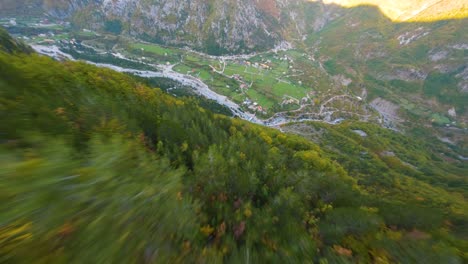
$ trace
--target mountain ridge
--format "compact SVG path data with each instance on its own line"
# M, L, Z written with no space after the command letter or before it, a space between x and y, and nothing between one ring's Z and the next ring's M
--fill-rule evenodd
M348 8L365 5L369 5L377 7L381 10L382 13L395 22L431 22L439 20L456 19L462 19L468 17L468 4L462 0L424 0L402 1L398 0L390 1L364 0L323 0L323 3L330 4L336 4Z
M414 19L397 19L385 10L390 9L398 9L401 3L355 0L308 1L302 0L287 1L273 0L261 0L249 1L241 0L221 1L217 0L205 1L177 1L171 0L157 1L141 0L137 1L121 0L116 1L102 0L73 0L69 1L47 0L31 0L13 1L7 0L0 4L0 13L10 14L21 13L21 6L25 14L32 12L37 14L44 13L56 18L71 20L76 28L101 29L106 29L105 23L110 22L118 23L117 28L111 29L154 42L180 46L189 45L213 54L230 53L243 53L272 48L281 41L288 40L300 44L307 36L321 29L330 21L343 15L343 7L352 7L368 4L380 8L381 12L396 21L418 22L417 15L412 13L418 11L425 17L424 21L434 21L443 19L466 18L468 14L468 8L462 1L456 0L454 4L443 0L431 0L431 7L424 5L429 0L405 2L401 11L397 11L398 17L411 15ZM418 8L421 4L425 9Z
M8 262L30 263L42 260L49 262L91 262L100 261L134 263L183 263L195 261L203 263L276 262L407 262L417 259L427 263L462 263L468 259L466 238L467 210L464 164L450 165L447 171L462 175L451 178L450 186L442 185L445 170L436 163L426 167L428 160L441 161L431 152L413 152L412 148L425 149L404 136L366 124L346 123L337 127L319 124L304 131L307 136L323 138L321 144L338 150L330 151L305 138L252 124L246 121L213 114L190 100L175 98L141 83L130 76L84 63L68 61L60 62L36 54L8 53L0 50L0 91L2 95L0 121L3 139L0 143L0 206L2 218L0 256ZM379 142L373 142L372 137L379 137ZM412 164L402 162L406 157Z

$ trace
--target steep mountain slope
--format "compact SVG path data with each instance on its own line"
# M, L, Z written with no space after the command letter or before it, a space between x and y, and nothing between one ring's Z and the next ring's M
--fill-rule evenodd
M466 104L468 100L467 66L468 36L465 30L468 26L468 20L464 19L423 23L394 23L371 7L359 7L347 11L331 22L318 33L310 36L305 47L320 60L329 75L349 79L345 89L351 89L355 94L364 97L380 111L386 113L385 107L380 107L382 98L386 100L386 108L396 107L387 117L397 123L403 120L420 123L442 125L448 124L452 121L440 121L439 114L445 119L467 124L468 118Z
M114 22L119 33L122 29L125 33L156 42L177 45L187 45L198 48L203 48L211 53L232 52L245 52L254 50L271 48L277 43L284 39L284 33L293 25L298 27L294 31L305 29L305 21L300 22L299 18L304 16L300 13L299 1L283 1L265 0L249 1L243 0L221 1L217 0L207 1L176 1L172 0L156 1L135 1L121 0L117 1L97 0L50 1L37 0L28 2L7 1L0 4L0 12L14 14L22 13L19 9L23 7L25 12L37 12L38 9L29 11L27 7L32 5L54 17L71 19L78 28L103 29Z
M135 81L132 77L79 62L57 62L42 56L7 52L0 50L0 158L0 261L13 263L58 262L186 263L293 262L309 263L324 262L358 263L387 262L461 263L467 260L466 234L458 230L466 230L468 210L463 188L448 189L427 183L419 173L403 175L400 167L393 169L379 163L356 176L352 157L337 159L347 167L342 167L335 159L335 153L325 151L316 144L301 137L254 125L244 121L215 115L199 107L190 100L179 100ZM351 150L360 148L359 143L346 139ZM429 177L431 172L420 172Z
M402 0L383 1L375 0L324 0L323 2L327 4L337 4L347 8L365 5L377 6L385 15L394 21L402 22L405 21L421 22L425 21L427 22L445 19L450 19L465 18L468 11L468 4L463 0L410 0L412 1Z
M285 1L281 0L232 0L228 1L212 0L179 1L171 0L69 0L24 0L18 1L7 0L0 2L0 14L36 14L45 13L57 18L73 20L75 26L81 28L102 29L111 27L119 33L122 32L156 42L177 45L187 45L207 51L213 54L229 52L245 52L271 48L282 40L301 41L305 35L322 28L330 21L341 15L339 10L343 7L352 7L367 4L379 7L384 14L396 21L433 21L452 18L465 18L468 13L468 8L464 0L433 0L387 1L341 0L312 1L300 0Z
M13 0L2 0L0 3L0 15L10 15L12 14L29 16L30 15L40 15L47 14L59 18L63 18L68 17L75 12L89 4L94 3L101 0L35 0L21 0L17 1Z
M286 39L295 48L286 54L287 62L274 51L253 57L248 63L268 64L269 70L245 68L243 58L227 68L228 75L217 74L210 67L216 66L218 58L185 60L186 50L179 50L170 58L166 56L167 50L156 56L153 61L159 64L174 63L179 72L196 74L213 90L229 97L237 103L252 102L261 105L260 115L268 117L284 112L296 120L306 117L321 118L322 110L329 108L337 113L332 119L349 118L379 122L387 127L403 131L407 128L422 127L435 128L427 131L455 146L466 146L468 115L466 104L468 100L468 44L466 10L464 1L367 1L206 1L76 1L58 1L34 2L52 17L58 17L72 22L71 36L84 35L91 29L102 35L103 45L95 45L106 52L115 53L127 51L137 59L154 56L149 46L137 39L179 46L188 46L211 54L234 53L268 49ZM461 160L467 155L466 148L461 148ZM347 102L331 99L344 97L351 99ZM41 28L37 33L47 33L48 28ZM242 83L234 80L236 74L242 78ZM81 40L87 40L94 37L85 35ZM251 69L261 75L249 74ZM244 91L247 84L251 89ZM164 49L154 48L158 52Z
M0 28L0 51L12 53L16 52L27 53L32 53L33 51L30 47L21 42L15 40L11 38L6 30L2 28Z

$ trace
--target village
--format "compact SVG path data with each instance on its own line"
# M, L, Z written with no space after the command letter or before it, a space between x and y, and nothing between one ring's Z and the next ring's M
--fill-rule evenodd
M233 90L244 97L242 105L251 112L267 116L269 108L254 99L249 97L249 90L253 88L256 80L251 76L260 76L258 79L272 78L271 75L276 76L274 79L276 83L281 83L291 87L289 89L300 88L303 84L301 80L295 82L290 80L290 77L295 77L303 75L303 72L294 68L294 59L286 54L278 54L278 52L274 52L268 56L260 55L250 60L242 58L238 59L232 59L228 61L221 59L218 61L216 66L209 65L213 74L218 74L231 79L238 83L234 88L229 85L225 87ZM314 104L312 97L316 95L315 91L311 89L300 97L295 97L287 94L283 94L278 104L283 108L287 108L289 104L294 108L299 108L304 105ZM227 69L230 66L237 69L242 67L244 71L240 72L231 71L231 75L227 74ZM312 60L312 58L308 57L306 58Z
M43 49L45 54L53 53L60 57L69 52L73 52L75 56L82 53L87 60L92 52L94 56L105 56L109 63L123 67L133 68L143 76L149 71L165 69L173 71L171 76L179 76L181 80L189 80L180 77L177 73L192 77L205 85L215 93L228 99L240 108L229 107L239 113L244 112L249 115L247 119L256 118L266 120L280 116L287 119L288 113L301 119L301 116L313 116L313 119L322 118L321 111L332 122L334 118L327 112L321 110L322 102L326 103L336 95L330 86L327 90L320 89L326 80L317 80L315 76L324 76L306 70L309 69L322 70L319 61L309 54L292 49L283 50L279 49L257 54L247 55L211 56L199 52L180 49L140 41L130 38L121 38L119 42L115 42L111 50L107 50L103 44L110 39L106 34L86 29L78 31L71 31L65 23L42 19L28 21L4 20L0 22L12 26L24 23L35 29L28 35L24 34L20 35L26 42L39 46L50 47L50 49ZM307 68L304 64L316 66ZM164 71L154 76L164 75ZM333 115L338 111L332 109ZM143 64L135 68L136 64Z

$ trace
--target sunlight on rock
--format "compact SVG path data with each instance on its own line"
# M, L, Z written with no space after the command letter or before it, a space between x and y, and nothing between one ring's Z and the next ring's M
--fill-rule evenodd
M370 5L378 7L381 11L384 14L393 21L398 22L410 21L413 22L428 22L449 19L462 19L468 17L468 3L464 0L414 0L410 1L406 0L393 0L389 1L375 0L323 0L323 3L328 4L336 4L348 8L364 5ZM317 2L317 0L310 0L313 2Z

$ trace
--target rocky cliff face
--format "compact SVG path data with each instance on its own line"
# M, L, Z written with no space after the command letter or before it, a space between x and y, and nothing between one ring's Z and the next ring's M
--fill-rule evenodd
M229 53L241 53L269 49L284 40L292 42L300 42L305 39L308 32L315 30L319 30L337 14L330 12L334 7L327 6L321 2L312 2L305 0L3 0L0 4L0 13L20 14L39 14L44 13L60 19L70 19L76 27L98 30L105 29L108 22L118 23L124 34L142 38L148 41L179 46L189 46L212 54Z
M189 46L213 53L246 52L271 48L283 40L302 40L310 29L320 29L327 20L329 13L316 8L325 4L316 2L314 8L310 8L311 2L304 0L1 0L0 5L0 14L39 14L44 13L57 18L71 20L77 28L88 28L97 30L105 28L105 23L109 21L120 23L124 33L150 41L173 45Z
M378 14L381 10L385 11L385 5L378 9L371 9L369 13L359 14L351 8L342 8L362 4L371 4L380 6L381 1L367 0L0 0L0 15L7 13L16 14L46 13L51 16L72 21L75 27L106 31L108 24L117 25L117 31L152 42L180 46L189 46L212 54L231 53L241 53L269 49L284 40L300 45L308 44L306 40L315 33L324 29L335 21L346 19L352 27L349 34L364 27L365 22ZM431 18L440 15L442 8L438 12L430 12L434 0L407 0L405 5L398 5L415 16L422 13ZM437 6L446 5L447 13L456 14L466 12L466 6L453 5L461 0L440 0ZM425 36L426 30L418 35L400 35L398 41L406 43ZM384 52L379 52L368 56L382 56ZM455 11L448 8L453 7Z
M0 0L0 16L7 15L40 15L47 14L57 18L65 19L73 15L74 13L91 4L98 3L101 1L99 0Z
M132 25L130 30L132 35L144 35L158 42L168 43L177 45L181 44L207 48L212 53L219 53L225 51L249 50L270 46L281 38L281 30L279 26L279 14L275 12L268 13L253 1L247 0L223 1L193 1L189 0L177 1L173 0L157 1L133 1L123 0L113 1L105 0L101 6L107 20L116 17L122 18L123 23ZM276 9L276 3L272 1L272 7Z
M57 18L69 19L79 28L104 29L106 22L111 21L121 24L124 33L143 38L147 40L173 45L185 45L202 49L211 53L245 52L270 48L284 39L292 38L300 38L307 30L307 24L305 20L304 0L228 0L106 0L1 0L0 5L0 14L39 14L44 13Z
M302 35L306 30L305 15L301 9L302 1L298 0L292 1L276 0L232 0L228 1L216 0L141 0L137 1L129 0L102 0L93 4L100 10L98 14L94 13L92 18L87 18L91 13L86 9L81 9L81 16L74 16L82 19L74 19L76 24L85 26L89 21L117 19L123 23L125 31L131 35L143 37L152 41L175 45L187 45L199 48L203 48L210 53L241 52L270 48L291 35L290 29L293 29L293 35Z

